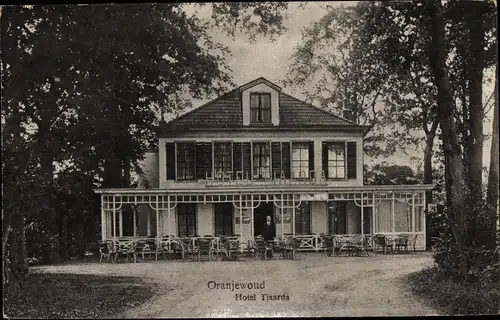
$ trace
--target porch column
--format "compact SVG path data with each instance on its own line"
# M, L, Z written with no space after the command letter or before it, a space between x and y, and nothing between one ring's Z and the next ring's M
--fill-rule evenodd
M240 222L240 237L242 237L243 236L242 231L242 196L240 193L240 204L239 208ZM246 196L245 195L245 200L247 200ZM253 200L252 202L252 207L253 205Z
M123 237L123 211L124 210L120 209L119 214L119 236L122 237Z
M411 232L415 232L416 231L415 224L415 192L413 192L412 195L412 199L411 216L411 222L412 220L411 227Z
M137 213L135 206L133 209L133 236L136 237L137 235L136 225L137 225L136 217Z
M113 196L113 237L116 242L116 209L115 196Z
M283 214L283 194L281 194L281 204L280 208L281 218L281 239L283 239L284 235L284 231Z
M392 221L391 232L394 233L395 231L395 194L393 190L392 195L393 195L392 200L392 206L391 210L392 216Z
M106 240L106 227L107 223L106 218L106 212L104 208L104 197L105 196L101 195L101 239L102 241Z
M168 194L167 198L167 202L168 216L168 220L167 229L169 240L171 236L171 210L170 201L170 197Z
M361 208L360 212L361 218L360 224L361 222L361 235L365 234L364 233L364 195L362 191L361 194Z
M147 221L146 219L147 225L147 236L150 236L151 234L151 227L150 222L151 224L150 217L150 213L151 212L147 211Z
M251 239L254 235L254 207L252 204L251 211L251 232L250 237Z
M372 228L371 233L374 234L375 234L375 227L376 221L375 223L376 213L375 195L375 193L373 193L372 198Z
M295 196L296 195L292 194L292 233L295 238Z
M156 237L159 241L160 228L159 217L159 211L158 196L156 196L156 210L155 208L156 216Z

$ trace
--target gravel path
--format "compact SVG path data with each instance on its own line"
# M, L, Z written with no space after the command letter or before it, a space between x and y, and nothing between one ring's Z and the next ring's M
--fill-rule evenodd
M280 260L268 261L212 262L171 262L163 261L132 264L82 264L42 267L38 268L39 272L57 272L87 274L104 274L124 276L137 276L159 285L160 291L150 302L116 316L130 318L185 317L247 317L278 316L282 317L305 316L401 316L435 315L439 313L423 304L421 300L407 291L402 279L406 274L423 269L431 264L430 255L423 253L409 255L378 255L367 257L326 257L316 254L304 254L299 261ZM209 281L228 282L234 281L259 282L265 281L265 290L212 290L208 288ZM289 301L262 301L261 293L276 295L288 295ZM256 301L235 301L237 292L244 295L256 293Z

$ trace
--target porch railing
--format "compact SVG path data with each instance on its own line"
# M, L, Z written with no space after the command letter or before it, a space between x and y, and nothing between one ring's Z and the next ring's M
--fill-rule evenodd
M261 175L261 177L254 179L248 172L238 171L236 172L230 171L222 172L224 171L214 172L210 175L206 172L206 186L211 187L247 185L326 185L326 178L323 170L320 171L320 176L316 178L316 171L312 170L308 172L302 171L297 174L291 173L291 177L286 177L284 171L278 172L279 171L274 171L273 175Z

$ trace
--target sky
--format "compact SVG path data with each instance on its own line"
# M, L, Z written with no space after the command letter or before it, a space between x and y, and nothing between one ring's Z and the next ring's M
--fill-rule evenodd
M260 77L264 77L282 87L284 92L301 99L306 99L297 89L287 87L282 85L281 81L285 80L292 61L291 56L295 48L301 41L301 30L322 17L325 12L324 6L355 5L355 1L316 2L308 2L304 8L299 8L299 2L289 2L288 17L284 22L288 30L274 41L264 37L258 38L255 43L250 43L247 38L243 36L232 39L214 30L213 35L214 39L226 45L232 51L232 56L228 58L228 64L231 68L234 83L239 86ZM389 159L367 159L377 163L383 161L403 165L411 165L415 170L421 161L409 162L408 156L400 153ZM485 166L489 166L490 138L484 142L484 154L483 161ZM485 134L490 134L492 130L492 121L485 121L484 128ZM410 151L410 155L420 158L423 153L423 148ZM193 105L196 108L211 99L193 100ZM208 10L199 10L200 19L209 17ZM494 88L485 88L485 96L489 96ZM493 115L492 108L488 116L492 119Z

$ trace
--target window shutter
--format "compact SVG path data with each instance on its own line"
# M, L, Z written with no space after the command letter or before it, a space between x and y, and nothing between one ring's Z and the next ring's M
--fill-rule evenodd
M233 142L233 179L237 179L237 172L242 171L242 143L240 142Z
M166 170L167 180L175 180L175 158L176 160L175 153L175 143L173 142L170 142L166 143Z
M326 178L328 178L328 146L327 142L322 142L322 169L324 172Z
M308 156L309 164L309 172L315 170L314 163L314 142L312 141L313 142L309 142L309 158ZM315 178L315 172L311 174L310 178Z
M196 179L206 179L206 174L204 156L204 143L198 142L195 147L195 152L196 172Z
M291 171L290 164L290 143L288 142L283 142L282 145L282 171L284 171L285 178L289 179L291 174L290 171Z
M281 155L281 143L279 142L272 142L272 146L271 150L272 154L271 156L272 158L272 167L271 176L273 180L275 176L275 174L278 179L281 175L282 168L281 163L282 156Z
M210 142L206 142L203 146L203 165L204 171L203 175L205 178L208 173L208 177L212 177L212 143Z
M356 142L347 142L347 178L350 179L356 179L357 175L356 153Z
M250 142L246 142L242 144L243 166L243 174L244 178L248 177L251 178L252 176L251 171L252 173L251 162L251 144Z

